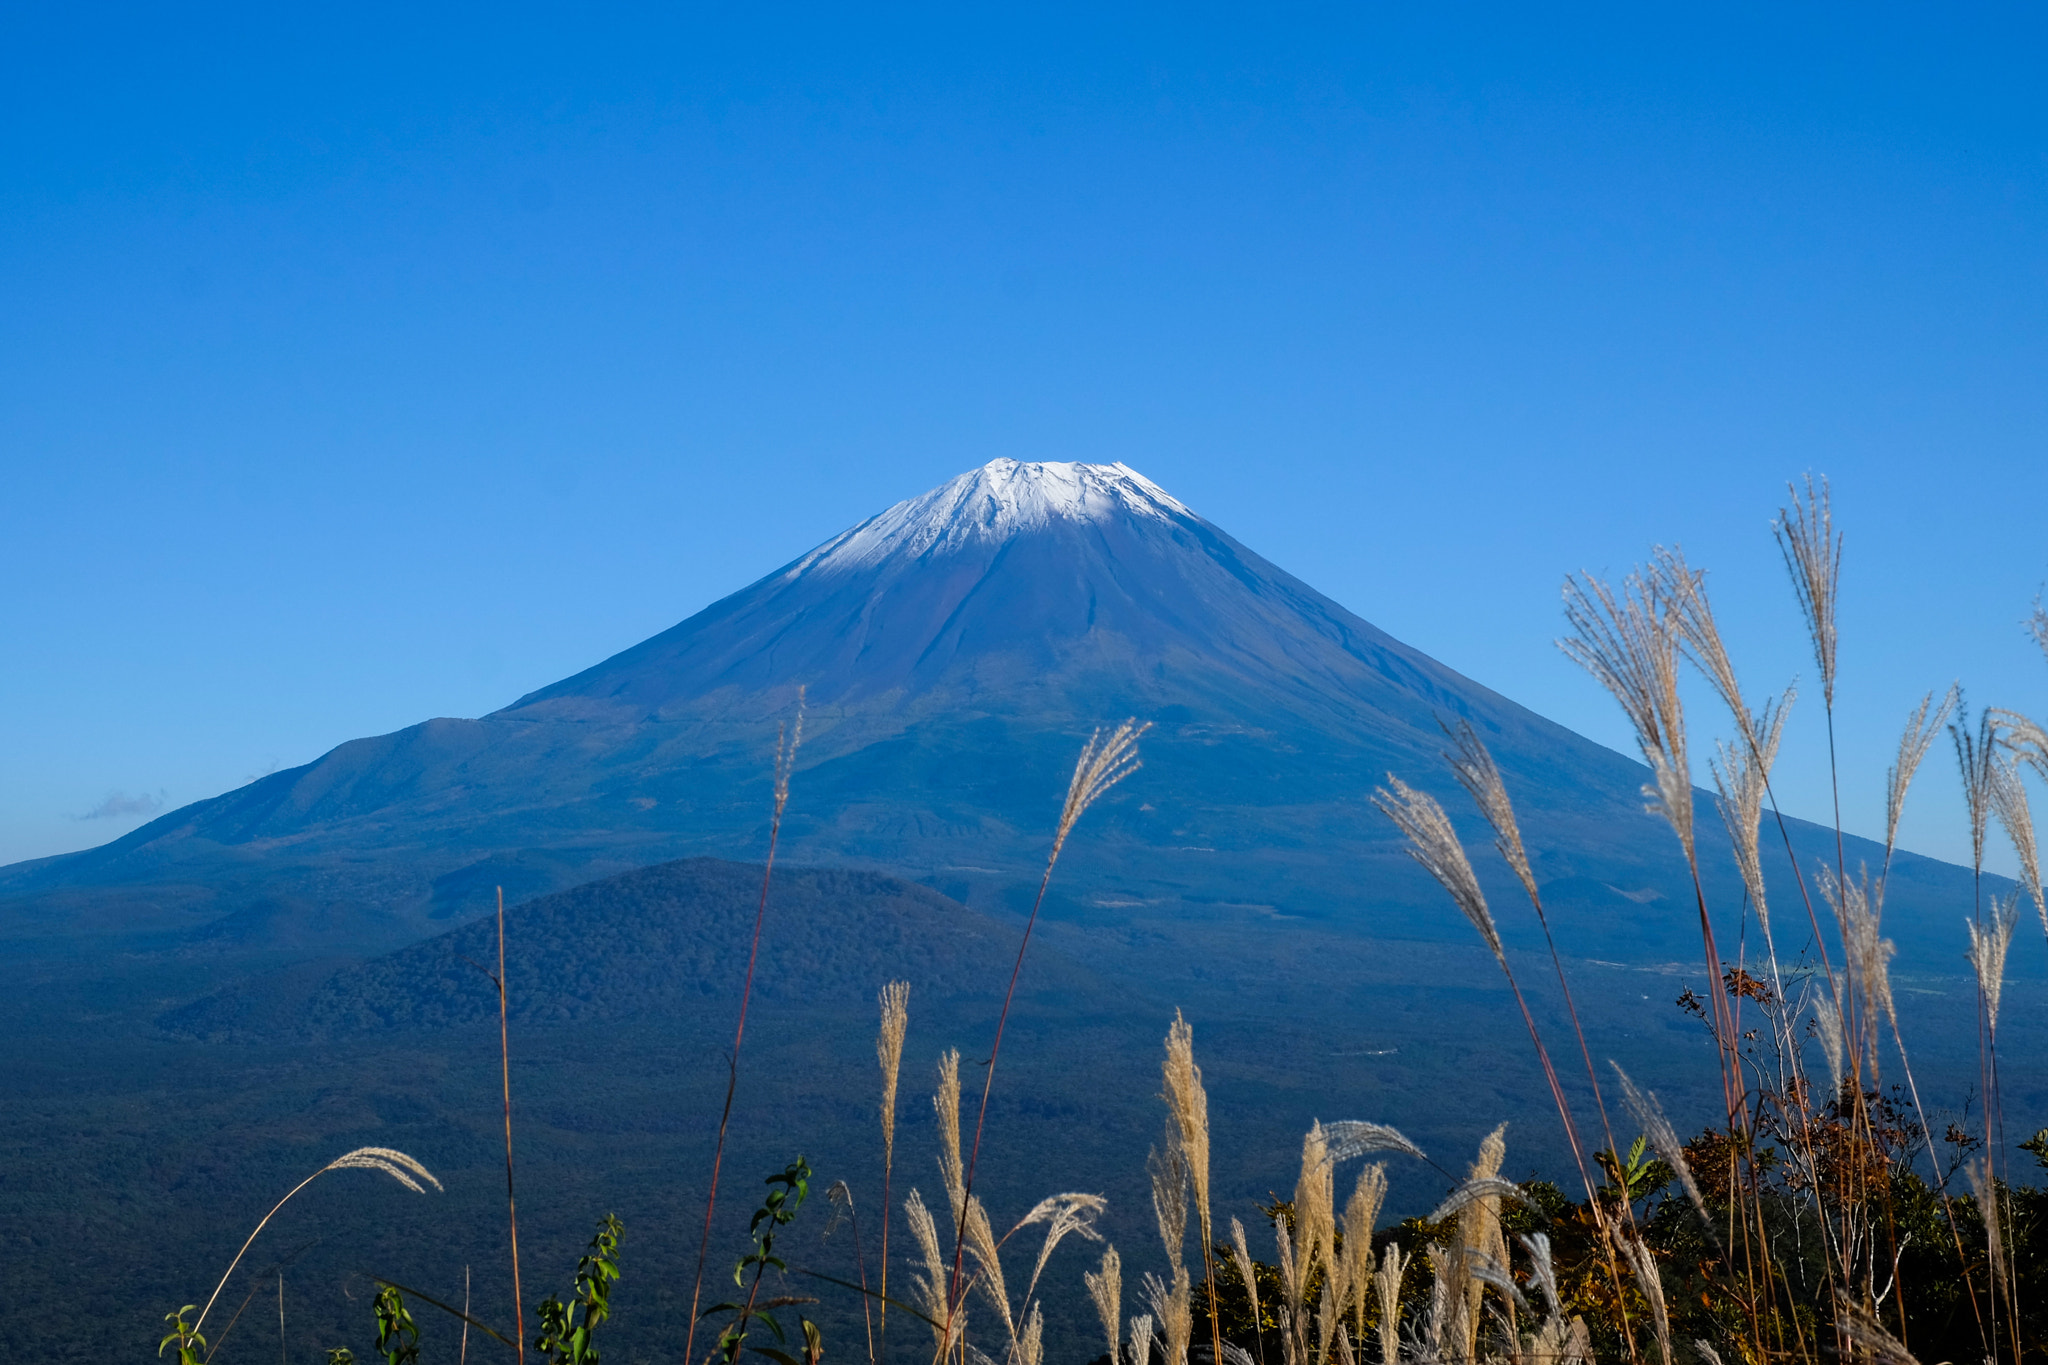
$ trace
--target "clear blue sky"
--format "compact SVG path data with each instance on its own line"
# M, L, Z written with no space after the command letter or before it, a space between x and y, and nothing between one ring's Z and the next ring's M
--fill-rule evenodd
M1812 673L1767 527L1788 475L1828 472L1848 537L1841 702L1851 825L1870 831L1895 729L1916 695L1960 676L1978 698L2048 712L2048 672L2017 626L2048 570L2048 117L2040 11L1915 7L1258 7L1058 10L1045 6L628 8L49 6L9 14L0 71L0 861L78 848L126 832L155 800L178 804L432 715L476 715L662 629L880 507L993 457L1128 461L1264 554L1397 635L1540 711L1620 747L1615 712L1551 647L1566 570L1624 568L1660 539L1707 564L1753 687ZM1908 842L1935 854L1964 851L1950 764L1937 753ZM1813 686L1783 776L1794 809L1825 815Z

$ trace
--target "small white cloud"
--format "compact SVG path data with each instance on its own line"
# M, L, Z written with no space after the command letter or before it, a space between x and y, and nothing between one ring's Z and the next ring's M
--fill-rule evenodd
M162 792L152 795L147 793L131 796L119 791L109 793L102 802L77 817L81 820L122 819L151 815L164 808L167 800Z

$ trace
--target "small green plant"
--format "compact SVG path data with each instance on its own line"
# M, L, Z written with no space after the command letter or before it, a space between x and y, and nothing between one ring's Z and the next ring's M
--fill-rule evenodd
M800 1319L805 1344L802 1362L779 1350L745 1346L749 1324L756 1320L764 1323L781 1343L788 1337L770 1309L814 1300L803 1298L783 1297L760 1301L762 1279L769 1269L787 1270L786 1263L772 1251L777 1230L793 1221L807 1196L812 1170L801 1155L787 1167L764 1181L771 1188L749 1224L754 1247L736 1262L733 1274L735 1285L749 1290L744 1302L726 1301L706 1307L700 1317L729 1312L735 1315L718 1339L714 1354L727 1365L734 1365L743 1350L751 1350L785 1365L814 1365L822 1353L822 1341L816 1326L807 1319Z
M178 1348L176 1359L177 1365L202 1365L206 1355L206 1340L197 1333L196 1325L185 1322L185 1315L196 1310L196 1305L189 1304L165 1316L165 1321L172 1324L172 1330L163 1337L159 1349L159 1357L174 1344Z
M599 1365L599 1354L591 1339L596 1327L608 1318L610 1290L620 1273L615 1253L624 1228L616 1215L607 1214L578 1265L573 1296L567 1305L551 1294L539 1305L540 1331L535 1347L546 1354L550 1365Z
M377 1349L383 1356L388 1365L417 1365L419 1332L399 1290L395 1286L385 1285L375 1299L374 1309L377 1326Z
M328 1348L326 1365L355 1365L355 1359L351 1350L344 1347Z

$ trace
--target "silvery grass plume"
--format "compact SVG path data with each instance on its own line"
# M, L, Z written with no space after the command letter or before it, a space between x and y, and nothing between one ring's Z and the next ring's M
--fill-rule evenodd
M1043 1354L1042 1346L1043 1318L1039 1303L1033 1302L1025 1319L1021 1332L1016 1340L1013 1354L1017 1365L1041 1365Z
M948 1264L941 1250L934 1220L917 1189L913 1188L904 1202L905 1216L924 1261L924 1274L911 1277L917 1309L932 1326L940 1359L948 1354L967 1328L965 1305L954 1306L949 1303L947 1289Z
M1960 702L1959 689L1952 684L1938 706L1934 706L1932 692L1927 693L1911 716L1901 736L1897 758L1887 772L1886 847L1887 865L1895 848L1906 793L1936 734L1948 721L1950 714Z
M957 1049L950 1049L940 1055L938 1066L939 1085L932 1098L941 1145L939 1160L942 1178L956 1221L960 1219L965 1198L964 1167L961 1140L959 1053Z
M1345 1262L1345 1279L1349 1287L1355 1332L1360 1341L1364 1341L1366 1302L1373 1271L1372 1234L1387 1191L1387 1179L1384 1163L1372 1163L1362 1167L1352 1194L1346 1204L1343 1217L1343 1258Z
M1662 1281L1652 1251L1632 1230L1622 1229L1617 1232L1615 1240L1637 1280L1639 1288L1650 1305L1653 1325L1663 1365L1672 1365L1673 1358L1668 1309Z
M1984 861L1984 849L1991 809L1992 760L1994 756L1995 735L1990 714L1982 715L1974 731L1968 721L1967 707L1959 701L1956 718L1948 727L1954 745L1965 798L1973 850L1973 870L1981 875Z
M1511 801L1497 765L1469 721L1461 718L1455 727L1444 727L1456 750L1444 755L1459 782L1473 799L1495 833L1495 844L1541 915L1541 899Z
M1881 937L1878 911L1870 891L1867 869L1859 881L1839 882L1831 869L1823 865L1815 871L1815 881L1823 898L1834 913L1844 946L1849 974L1858 989L1865 1009L1881 1009L1896 1030L1897 1018L1889 975L1889 962L1897 951L1892 941ZM1863 1042L1868 1050L1868 1064L1875 1072L1877 1036L1873 1028Z
M2048 656L2048 606L2044 606L2041 597L2037 594L2029 619L2024 624L2028 634L2042 651L2044 656Z
M192 1329L196 1334L244 1255L268 1222L299 1192L328 1172L349 1169L365 1169L385 1173L413 1193L424 1193L427 1184L440 1193L442 1185L423 1164L407 1154L390 1148L367 1146L349 1151L309 1175L277 1202L250 1233L207 1301Z
M1176 1268L1170 1283L1150 1271L1143 1278L1143 1290L1165 1344L1165 1365L1187 1365L1187 1346L1192 1332L1191 1285L1186 1268Z
M1186 1231L1188 1174L1186 1159L1181 1147L1179 1127L1168 1117L1160 1144L1148 1152L1147 1169L1156 1221L1170 1265L1177 1270L1182 1266Z
M1079 755L1056 831L1052 855L1054 860L1080 817L1102 795L1141 767L1138 755L1138 741L1152 726L1151 722L1139 723L1131 718L1106 735L1098 728Z
M1400 1336L1400 1288L1409 1258L1403 1256L1398 1243L1389 1242L1382 1251L1379 1266L1374 1276L1374 1285L1379 1307L1379 1333L1381 1349L1381 1365L1397 1365L1399 1358Z
M990 1222L979 1200L966 1191L961 1150L959 1052L956 1048L941 1055L938 1067L940 1084L933 1100L941 1142L939 1164L953 1214L958 1246L973 1252L979 1269L972 1281L999 1310L1006 1333L1014 1340L1017 1327L1010 1312L1006 1287Z
M2006 959L2018 914L2018 891L2003 899L1993 895L1987 924L1981 927L1974 921L1966 920L1970 943L1968 955L1983 999L1990 1033L1996 1034Z
M1817 490L1811 473L1805 476L1804 496L1796 485L1788 483L1791 505L1781 510L1773 528L1790 575L1801 612L1807 626L1822 679L1825 706L1831 713L1836 674L1836 619L1842 538L1832 524L1830 488L1824 477Z
M1674 601L1673 621L1681 650L1705 676L1736 722L1743 752L1754 754L1762 750L1761 714L1751 712L1738 683L1732 661L1723 643L1706 593L1704 572L1690 569L1678 548L1657 547L1652 553L1653 560Z
M1260 1362L1264 1360L1262 1319L1255 1265L1249 1253L1247 1239L1243 1224L1234 1216L1231 1221L1232 1242L1231 1247L1233 1262L1244 1285L1259 1351ZM1367 1255L1371 1251L1368 1244Z
M1451 1315L1441 1323L1454 1324L1461 1335L1456 1339L1465 1359L1474 1359L1483 1287L1473 1270L1484 1261L1504 1266L1508 1258L1499 1212L1504 1197L1527 1203L1521 1189L1497 1175L1505 1155L1505 1123L1484 1138L1466 1181L1432 1213L1429 1221L1436 1222L1456 1215L1458 1222L1452 1247L1446 1256L1434 1258L1438 1267L1438 1283Z
M1395 1129L1386 1125L1362 1121L1336 1121L1329 1124L1319 1124L1325 1146L1325 1159L1334 1164L1359 1156L1380 1151L1396 1151L1420 1160L1429 1160L1423 1151Z
M1815 1026L1829 1070L1831 1083L1830 1094L1839 1094L1844 1077L1845 1045L1841 1016L1832 998L1822 995L1815 998L1814 1011Z
M1744 886L1755 909L1775 976L1777 967L1760 852L1760 830L1771 770L1780 747L1784 724L1796 694L1789 687L1780 699L1766 702L1751 725L1751 733L1738 745L1717 744L1717 759L1709 765L1716 783L1719 812L1728 831Z
M1518 1236L1518 1240L1528 1253L1531 1263L1531 1281L1542 1295L1549 1315L1553 1318L1561 1315L1561 1305L1550 1241L1546 1234L1538 1232Z
M1652 1147L1675 1173L1712 1240L1718 1245L1718 1237L1684 1153L1684 1146L1653 1092L1641 1091L1617 1062L1610 1061L1623 1087L1624 1103L1648 1137Z
M879 993L880 1019L876 1048L883 1079L881 1118L885 1147L885 1164L892 1162L898 1085L907 1024L907 1004L910 992L910 982L896 981L887 984Z
M1332 1260L1335 1230L1333 1163L1328 1160L1325 1133L1318 1121L1304 1136L1299 1174L1294 1193L1294 1234L1298 1273L1305 1303L1306 1290L1318 1263L1327 1269Z
M1220 1355L1222 1346L1212 1251L1213 1241L1210 1199L1210 1135L1207 1099L1200 1069L1193 1059L1192 1029L1178 1010L1165 1042L1165 1057L1162 1063L1163 1094L1181 1137L1181 1148L1189 1176L1198 1222L1212 1328L1212 1355Z
M1044 1269L1055 1248L1069 1235L1077 1235L1087 1241L1102 1241L1093 1221L1106 1209L1106 1200L1103 1196L1080 1193L1061 1193L1044 1198L1018 1222L1004 1240L1026 1227L1045 1224L1047 1231L1024 1296L1025 1303L1031 1302ZM1112 1248L1108 1256L1115 1256Z
M1874 1315L1857 1306L1846 1306L1838 1320L1838 1325L1853 1347L1874 1365L1921 1365L1905 1345L1886 1331Z
M1505 968L1504 950L1489 909L1464 850L1443 808L1429 795L1411 788L1390 772L1387 779L1389 786L1376 789L1372 802L1397 825L1409 840L1409 854L1441 883Z
M1106 736L1101 729L1095 730L1077 758L1037 896L1025 926L983 1074L984 1084L973 1140L961 1177L961 1236L957 1238L949 1298L957 1288L962 1266L961 1253L972 1229L966 1226L975 1205L971 1198L995 1073L1008 1017L1038 914L1065 842L1083 813L1103 794L1139 768L1137 740L1152 727L1129 719Z
M1130 1345L1130 1358L1133 1365L1149 1365L1155 1332L1154 1318L1149 1315L1133 1315L1129 1323Z
M2015 850L2022 872L2022 884L2033 901L2042 920L2044 932L2048 932L2048 901L2044 901L2035 829L2022 777L2015 763L1993 755L1989 765L1989 785L1993 809Z
M2003 1295L2007 1268L2003 1244L2003 1231L1999 1215L1998 1191L1988 1155L1966 1163L1965 1171L1983 1221L1995 1292Z
M888 1287L891 1184L893 1173L893 1143L897 1113L897 1096L902 1056L907 1027L907 1005L911 984L905 980L886 984L879 994L880 1022L876 1046L883 1082L881 1117L885 1151L881 1272L879 1320L885 1335L888 1303Z
M1102 1325L1108 1343L1111 1365L1116 1365L1121 1353L1121 1276L1120 1257L1114 1245L1105 1248L1099 1271L1083 1273L1084 1282Z
M774 773L774 815L779 822L787 803L794 764L802 739L806 705L806 688L801 684L798 688L797 707L792 730L787 736L788 742L784 743L785 735L782 727L778 725L778 739Z
M1651 812L1668 819L1690 862L1695 853L1692 796L1683 709L1678 692L1678 617L1687 589L1672 585L1654 562L1650 569L1630 573L1619 593L1603 581L1588 575L1568 577L1563 588L1565 614L1573 635L1559 641L1560 650L1583 667L1614 696L1633 729L1640 750L1656 781L1643 789Z

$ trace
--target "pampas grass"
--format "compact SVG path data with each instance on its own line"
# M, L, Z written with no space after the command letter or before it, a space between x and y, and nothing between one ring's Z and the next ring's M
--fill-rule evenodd
M366 1146L351 1150L318 1169L296 1185L260 1219L231 1262L191 1328L195 1335L204 1324L207 1315L251 1245L276 1214L300 1192L320 1177L334 1171L353 1169L371 1170L387 1175L413 1193L424 1193L428 1185L438 1192L442 1189L440 1181L420 1162L401 1151L377 1146Z
M904 980L889 983L879 992L880 1020L876 1047L883 1080L880 1113L884 1145L884 1166L883 1179L879 1323L878 1338L886 1348L889 1254L892 1195L891 1191L899 1077L907 1026L910 983Z

